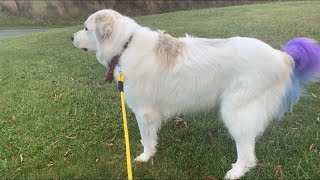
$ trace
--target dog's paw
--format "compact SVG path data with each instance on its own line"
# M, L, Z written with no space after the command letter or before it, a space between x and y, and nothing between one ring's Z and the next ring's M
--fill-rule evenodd
M147 153L143 153L141 154L134 159L134 161L141 162L147 162L150 158L152 156L145 154Z
M228 171L225 177L223 178L226 179L238 179L244 175L251 169L256 166L256 160L252 160L254 161L248 161L245 163L236 163L232 164L232 169Z
M229 170L224 178L225 179L238 179L245 174L241 171L237 170L233 168L234 169Z
M233 165L233 168L227 172L226 177L225 175L224 179L229 180L233 180L238 179L244 175L245 173L244 169L242 168L238 168L234 166L236 165Z

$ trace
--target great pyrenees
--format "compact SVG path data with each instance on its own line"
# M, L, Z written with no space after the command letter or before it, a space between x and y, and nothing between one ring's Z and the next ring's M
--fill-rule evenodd
M295 38L282 47L282 50L277 50L257 39L241 37L234 37L226 39L216 39L198 38L189 36L177 38L171 36L162 31L153 31L146 27L140 26L132 19L112 10L101 10L89 16L85 23L84 29L72 35L73 44L78 48L91 51L96 51L96 57L100 63L110 70L108 74L116 78L120 70L124 75L124 90L126 103L135 114L138 124L144 149L143 153L136 157L135 161L147 161L156 153L157 135L162 123L170 118L180 114L208 110L215 107L219 108L222 119L236 143L237 153L237 160L226 174L225 179L238 179L255 166L257 162L255 154L255 143L257 136L261 135L270 121L281 118L285 111L297 102L302 93L304 85L319 81L320 77L320 46L314 40L306 38Z

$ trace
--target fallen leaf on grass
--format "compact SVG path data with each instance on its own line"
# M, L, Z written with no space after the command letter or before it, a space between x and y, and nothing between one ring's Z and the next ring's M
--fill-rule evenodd
M12 115L11 118L11 120L16 120L16 115Z
M98 158L94 161L97 162L99 161L99 158Z
M269 143L271 145L275 143L275 140L270 140Z
M58 95L56 94L54 94L53 99L52 97L53 101L57 101L58 99Z
M7 143L7 147L11 147L14 143L11 139L9 143Z
M218 180L216 177L212 176L206 176L205 175L204 180Z
M55 164L51 163L46 165L48 166L46 167L51 167Z
M114 137L109 141L114 142L116 138L116 135L114 135Z
M317 98L319 97L317 96L311 92L312 97Z
M314 150L315 144L311 144L309 147L309 150L312 151Z
M280 177L280 180L284 180L284 176L283 171L281 167L281 165L278 165L276 166L274 172L275 170L275 175L276 177L279 173Z
M78 139L80 137L78 136L65 136L66 139Z
M187 127L187 122L181 118L180 117L176 117L173 122L174 122L173 127L176 128Z
M22 154L20 154L20 162L23 163L24 162L24 158Z
M65 152L64 157L67 156L70 151L70 149L69 149Z
M101 85L97 83L98 84L96 84L98 88L102 88L102 86Z
M115 145L112 143L106 143L106 146L109 147L113 147Z
M57 86L60 84L59 81L54 80L52 81L51 82L51 83Z
M122 114L122 110L120 106L119 110L119 114L122 120L123 117ZM128 119L127 118L127 120L128 120Z
M319 123L320 121L320 117L317 117L316 121L317 120Z
M268 166L262 163L259 163L255 166L257 167L264 168Z
M60 141L57 140L53 142L52 145L53 146L54 146Z

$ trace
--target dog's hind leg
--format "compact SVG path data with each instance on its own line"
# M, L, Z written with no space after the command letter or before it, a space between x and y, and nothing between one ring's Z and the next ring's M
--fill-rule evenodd
M140 161L145 162L149 160L152 155L156 152L157 138L157 133L161 126L162 118L161 114L159 112L153 111L149 111L141 113L136 113L136 117L137 119L141 137L141 142L144 148L144 152L134 159L136 160L134 161Z
M268 104L272 101L265 100L269 97L265 94L258 97L253 98L235 97L228 98L223 101L221 105L221 114L224 122L230 133L234 139L236 143L237 153L237 161L232 165L232 169L227 172L225 179L238 179L256 165L255 148L255 143L256 137L263 133L270 119L268 114L272 113L272 107L268 107L268 105L272 106L274 104Z

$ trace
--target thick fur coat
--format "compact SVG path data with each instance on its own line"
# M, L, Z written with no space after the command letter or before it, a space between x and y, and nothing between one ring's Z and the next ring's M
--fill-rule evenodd
M234 37L226 39L213 39L199 38L187 36L183 38L175 38L161 31L153 31L148 28L138 25L135 21L112 10L101 10L90 16L85 23L85 29L75 33L72 37L74 45L79 48L96 51L97 60L107 68L112 58L120 55L119 63L115 70L114 77L117 77L120 70L124 75L124 90L126 102L135 114L140 131L144 152L137 157L135 161L148 161L156 151L157 135L162 123L172 117L180 114L208 110L215 107L219 108L223 122L236 142L237 152L237 160L226 174L225 179L235 179L239 178L256 165L255 148L256 137L262 134L269 122L274 119L279 119L288 108L298 101L305 84L319 81L320 63L320 48L315 41L304 38L298 38L291 41L280 51L257 39L241 37ZM123 47L128 42L127 48Z

